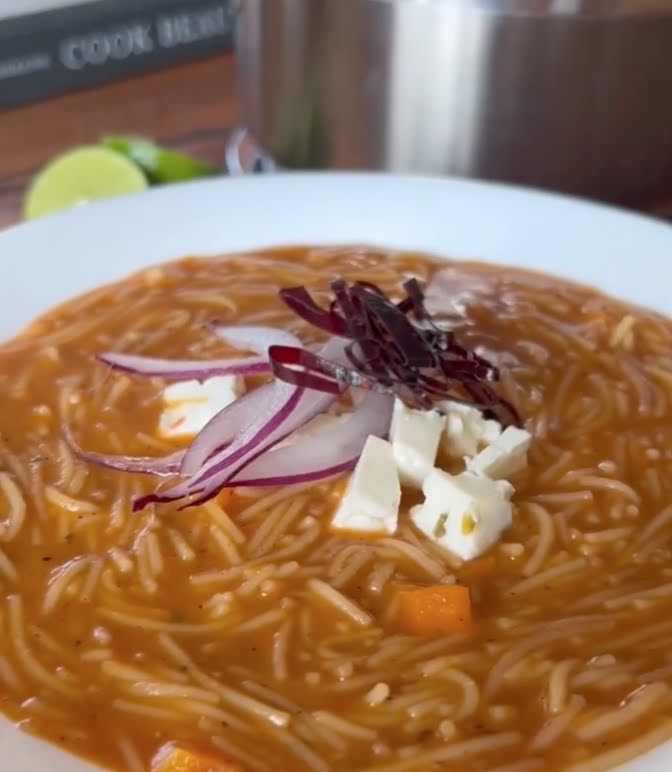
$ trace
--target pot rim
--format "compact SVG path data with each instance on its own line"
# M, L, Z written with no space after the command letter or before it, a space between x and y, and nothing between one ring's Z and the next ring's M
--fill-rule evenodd
M594 18L661 15L672 16L672 3L668 0L364 0L364 2L382 5L402 5L440 8L441 6L496 14L508 14L541 17L577 17Z

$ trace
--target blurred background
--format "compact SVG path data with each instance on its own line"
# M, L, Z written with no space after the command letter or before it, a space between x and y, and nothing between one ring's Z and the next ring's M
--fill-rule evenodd
M49 160L74 147L98 145L103 137L115 139L105 145L140 165L150 184L212 173L272 172L276 168L365 168L429 174L448 174L532 185L608 201L665 216L672 216L672 0L0 0L0 226L19 220L29 184ZM153 152L178 153L205 163L197 166L171 165L168 174L156 174L144 163L149 149L130 140L151 140ZM88 174L81 162L70 174ZM105 195L105 184L97 184L95 196Z
M38 170L48 161L69 148L98 142L103 135L126 134L148 137L222 165L228 134L237 121L232 48L234 13L232 0L0 0L0 227L19 221L26 188Z

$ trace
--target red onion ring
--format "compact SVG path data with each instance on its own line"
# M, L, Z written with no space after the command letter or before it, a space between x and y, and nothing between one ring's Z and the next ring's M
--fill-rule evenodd
M296 337L285 331L276 328L249 325L233 326L212 325L212 333L237 349L253 351L258 356L233 359L206 360L202 362L190 360L175 360L142 356L113 352L108 352L98 355L97 359L118 371L179 381L193 379L201 381L214 376L235 375L248 375L269 372L268 350L271 345L301 346Z
M211 419L201 431L187 451L180 472L189 478L196 474L211 457L221 451L249 426L258 419L273 392L274 384L269 382L235 401ZM231 345L250 349L266 355L270 346L275 345L280 341L287 345L302 346L297 337L282 330L267 327L249 326L231 327L215 326L212 331Z
M301 389L277 380L269 385L270 391L263 387L250 394L260 392L269 400L265 407L235 438L228 446L218 450L215 442L221 447L221 440L212 428L208 435L208 443L203 443L199 450L200 456L208 460L189 478L165 492L147 495L134 502L134 510L138 510L150 503L173 501L197 494L198 498L189 502L188 506L199 504L213 497L240 469L318 414L326 411L337 399L335 395ZM343 339L332 338L320 350L321 354L332 359L343 359ZM210 423L217 422L218 415Z
M131 374L162 378L174 381L196 380L201 381L217 376L236 375L248 375L270 372L270 367L267 357L258 356L235 359L224 359L199 361L189 360L174 360L108 352L97 356L98 360L116 370Z
M214 416L201 430L186 451L180 470L182 476L191 477L199 471L209 458L232 442L237 435L244 431L245 427L251 424L264 408L274 384L270 383L261 386L243 395Z
M110 454L83 450L76 441L69 425L64 425L63 430L63 437L70 450L79 459L107 468L125 472L147 474L163 477L173 477L179 473L182 460L185 454L185 450L180 450L166 456L158 457L140 457Z
M264 486L296 484L319 480L350 470L355 466L369 434L384 438L389 433L394 401L392 395L368 392L353 412L341 417L330 417L329 424L321 426L317 432L302 436L300 431L295 442L272 449L258 457L230 480L230 486Z

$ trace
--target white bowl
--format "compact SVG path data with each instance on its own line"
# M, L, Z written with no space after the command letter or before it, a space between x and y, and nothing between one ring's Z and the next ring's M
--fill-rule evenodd
M168 187L81 208L0 233L0 285L3 291L0 338L15 334L38 313L77 294L151 264L191 254L209 254L282 244L363 243L428 251L447 256L476 259L537 269L586 282L620 297L668 313L672 312L672 228L664 223L608 207L513 187L452 180L361 174L298 174L214 180ZM0 721L0 744L3 756L0 768L20 772L82 772L95 768L17 730L8 722ZM623 768L631 772L657 772L672 769L672 747L669 743Z

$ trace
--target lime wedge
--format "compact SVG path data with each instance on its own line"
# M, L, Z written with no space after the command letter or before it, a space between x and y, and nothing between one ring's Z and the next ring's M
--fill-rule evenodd
M44 167L32 182L24 202L24 215L26 219L33 219L54 212L99 199L113 196L141 191L148 186L148 181L142 172L133 162L111 150L95 146L86 146L66 152L58 156Z
M185 181L215 174L219 171L216 167L186 155L168 150L148 140L137 137L109 136L101 140L102 146L115 151L133 161L144 171L151 184L160 184Z

